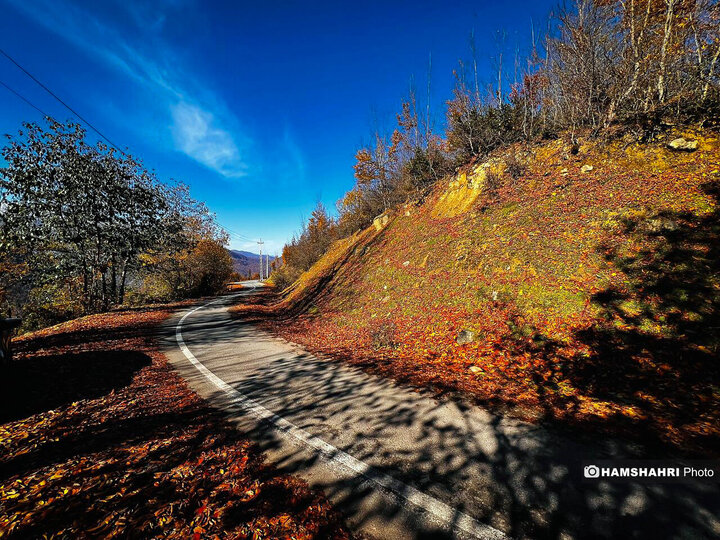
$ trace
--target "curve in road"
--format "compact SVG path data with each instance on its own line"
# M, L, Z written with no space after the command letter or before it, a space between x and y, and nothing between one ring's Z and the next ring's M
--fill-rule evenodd
M717 484L621 484L582 481L580 475L584 461L642 455L644 449L605 438L588 444L538 426L491 414L480 408L418 392L335 361L320 358L231 317L226 310L239 296L230 294L170 319L164 330L165 351L175 367L201 395L226 412L239 428L247 432L283 471L298 474L323 490L357 529L385 538L417 538L424 537L497 538L508 536L539 538L627 537L631 533L641 537L717 537L720 533L720 491ZM239 294L253 294L253 286Z

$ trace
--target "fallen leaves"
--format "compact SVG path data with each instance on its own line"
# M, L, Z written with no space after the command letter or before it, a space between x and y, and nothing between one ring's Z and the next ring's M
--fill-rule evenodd
M51 536L206 538L283 538L348 537L336 514L321 495L296 478L280 475L264 461L258 450L186 386L183 380L171 370L153 342L154 327L168 316L172 307L158 307L86 317L20 338L18 358L2 390L13 398L2 405L6 422L0 425L0 538L21 538ZM18 379L33 376L36 389ZM20 391L7 386L12 382L20 384Z
M263 297L261 306L239 305L238 316L252 316L270 330L309 349L346 360L381 375L439 391L460 391L489 406L505 410L509 407L528 419L542 418L592 430L619 433L697 455L720 455L720 369L716 354L720 345L720 278L718 186L707 182L708 171L716 171L720 160L717 149L707 149L700 160L675 156L660 172L645 168L644 160L629 159L621 148L609 149L615 154L597 155L603 174L561 175L562 162L539 160L526 175L504 188L492 202L480 200L477 211L442 219L431 212L439 191L414 210L412 219L393 219L380 234L370 229L338 242L281 300ZM483 338L459 347L454 340L461 329L471 329Z

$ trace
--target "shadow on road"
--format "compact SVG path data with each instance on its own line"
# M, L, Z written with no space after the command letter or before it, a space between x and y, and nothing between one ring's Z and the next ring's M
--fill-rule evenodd
M172 308L159 308L152 318L128 311L107 321L104 315L49 336L42 334L21 340L17 360L1 383L3 392L0 452L0 535L4 538L85 537L153 538L207 536L249 537L255 532L263 537L347 537L337 514L319 493L297 479L284 476L264 461L261 451L188 387L156 351L153 338L157 331L154 323Z
M580 478L584 460L643 456L643 448L603 436L592 442L581 442L551 428L535 426L489 414L479 408L413 391L392 381L370 376L358 369L303 353L262 354L263 342L274 339L256 329L251 323L225 318L204 319L200 315L184 333L192 351L202 359L211 347L232 339L251 343L258 351L251 365L238 364L243 375L232 381L230 372L215 372L242 393L282 417L378 470L398 479L516 538L594 538L708 538L720 535L720 491L717 484L652 485L636 484L587 483ZM393 507L380 502L368 508L366 495L376 488L361 474L352 478L319 484L334 503L361 524L374 516L394 513ZM289 453L283 449L287 443L272 425L264 424L251 433L265 451L283 456L278 465L283 472L305 471L322 456L299 449ZM220 402L225 398L220 392L211 399Z

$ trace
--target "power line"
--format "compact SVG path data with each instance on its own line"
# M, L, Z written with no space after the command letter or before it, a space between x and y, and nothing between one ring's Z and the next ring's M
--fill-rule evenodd
M233 236L237 239L244 240L250 242L256 243L257 240L249 237L230 228L224 225L220 224L220 227L231 236Z
M227 231L230 235L235 237L238 239L247 241L251 242L255 242L256 240L247 236L233 231L227 230Z
M83 122L103 139L122 154L127 154L101 132L91 123L71 107L44 84L40 81L21 65L17 61L0 47L0 53L9 60L37 84L79 119ZM45 117L55 120L52 116L46 113L28 99L5 83L0 79L0 84L17 97L36 110ZM259 241L237 232L227 227L220 225L230 236L234 236L237 239L249 242L257 243Z
M28 99L12 88L1 80L0 79L0 84L20 99L43 115L43 117L51 118L53 117L46 113L41 109L34 104Z
M8 59L24 73L60 103L95 132L109 144L121 153L121 154L126 155L122 150L92 124L71 107L44 84L40 81L21 65L12 57L0 47L0 53ZM40 110L36 106L32 105L35 109ZM29 102L23 98L22 98L24 101Z

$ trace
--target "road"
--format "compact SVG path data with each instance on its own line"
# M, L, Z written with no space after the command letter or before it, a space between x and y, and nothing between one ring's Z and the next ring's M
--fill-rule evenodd
M455 400L441 400L329 359L319 358L232 317L226 311L239 294L252 294L257 282L247 282L248 289L176 315L162 328L162 345L172 364L198 393L223 410L236 426L257 442L281 471L299 475L321 490L345 514L351 527L379 538L614 538L708 538L720 536L720 484L623 484L582 480L582 462L640 455L643 449L604 438L580 441L547 428L499 416Z

